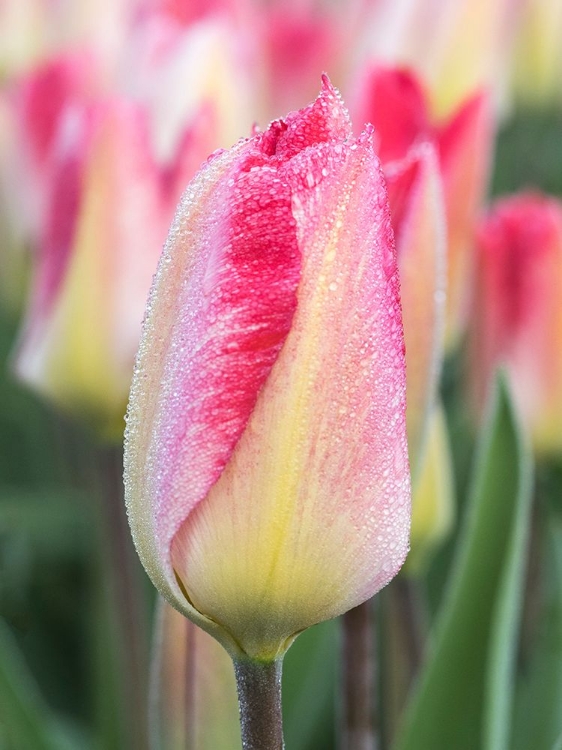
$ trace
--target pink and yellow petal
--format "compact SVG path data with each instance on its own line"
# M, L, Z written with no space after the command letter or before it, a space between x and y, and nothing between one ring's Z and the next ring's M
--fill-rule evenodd
M408 458L403 432L404 406L403 358L396 268L384 186L369 140L364 137L359 144L321 147L315 154L303 153L293 179L305 182L297 189L294 204L304 262L299 290L299 303L291 331L228 465L205 499L188 518L174 540L173 560L192 602L235 635L245 653L258 658L272 658L283 652L292 638L305 627L338 614L368 598L389 581L400 566L408 546ZM331 172L324 180L322 170Z
M153 518L147 520L130 507L133 533L151 574L161 581L164 575L170 598L183 600L179 607L189 606L178 589L170 566L160 563L180 522L206 494L221 472L245 426L258 393L273 364L291 322L296 304L295 292L299 273L299 258L288 190L265 164L265 154L253 151L250 143L241 143L236 149L218 155L205 166L186 195L152 294L154 302L151 314L158 321L146 378L135 404L145 412L142 427L156 428L157 439L148 443L149 461L161 467L151 486L149 477L137 477L144 485L130 496L142 499L145 491L154 497ZM162 405L143 403L151 395L150 388L157 392L163 388ZM129 433L134 427L134 411L129 412ZM165 431L165 442L159 435Z
M209 161L189 188L173 226L150 299L139 363L131 396L126 456L126 487L131 525L139 553L156 586L174 605L218 638L229 651L268 659L280 654L301 629L367 599L397 572L407 549L409 488L404 422L404 359L396 264L385 189L369 137L351 142L349 119L328 81L316 103ZM244 296L235 288L243 278Z
M401 293L407 364L407 427L410 461L414 478L419 468L419 459L424 449L429 417L434 405L443 355L445 311L446 263L446 227L441 180L437 157L432 144L427 141L411 151L409 158L395 164L388 164L385 170L388 182L390 205L396 241L401 283Z
M95 108L89 141L82 144L84 151L73 156L83 162L76 181L67 181L68 171L62 170L59 178L60 198L52 205L53 229L46 228L44 242L57 243L46 263L43 275L58 273L57 283L44 309L32 311L30 323L23 336L16 364L19 374L28 382L68 411L82 413L103 433L116 436L122 433L125 405L140 328L145 293L149 286L163 232L158 175L147 154L146 135L140 114L136 109L115 102ZM74 210L67 215L59 210L65 200L73 202ZM62 275L55 264L65 257ZM141 230L138 219L139 214L145 218Z

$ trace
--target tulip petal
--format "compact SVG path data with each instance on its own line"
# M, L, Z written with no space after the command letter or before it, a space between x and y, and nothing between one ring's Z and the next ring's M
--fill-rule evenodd
M191 601L205 610L235 636L245 652L263 658L276 656L301 629L340 613L370 597L390 580L399 568L408 546L408 459L402 429L404 410L402 333L397 293L397 278L392 239L383 184L369 139L358 144L325 146L312 153L304 151L295 167L295 211L305 263L299 289L299 306L288 338L228 465L206 498L188 518L174 541L173 557ZM331 179L322 180L322 171L333 173ZM310 184L306 175L314 175L314 190Z
M437 156L431 143L426 142L413 149L407 158L397 163L387 164L385 169L400 272L404 330L407 358L407 426L410 461L414 478L427 435L429 416L435 402L443 353L445 312L446 258L446 233L442 187Z
M447 220L448 263L447 274L447 325L446 340L449 348L455 345L466 326L469 306L473 273L473 255L474 229L484 195L490 166L493 130L493 126L488 98L482 94L477 94L465 103L451 121L444 126L438 135L439 150L442 172Z
M362 74L353 111L356 122L372 122L379 140L378 154L383 165L391 161L402 159L416 142L427 139L432 130L428 114L425 94L419 81L414 74L405 69L376 66L368 66Z
M143 306L165 230L161 209L159 174L147 147L146 123L140 110L117 100L98 104L89 116L88 136L73 143L73 151L62 159L41 247L42 261L37 280L43 306L31 310L16 360L17 371L24 380L67 409L80 412L107 434L121 435L128 387L141 324Z

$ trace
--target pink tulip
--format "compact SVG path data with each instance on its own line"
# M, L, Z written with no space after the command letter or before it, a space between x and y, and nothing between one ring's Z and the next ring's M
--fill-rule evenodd
M361 45L371 60L383 61L388 65L408 66L426 81L431 102L431 111L441 116L450 116L476 89L494 90L494 98L500 102L504 94L507 63L522 0L454 0L450 2L439 0L378 0L373 3L366 3L371 15L363 24Z
M129 406L125 461L126 498L133 536L140 556L155 585L173 606L216 637L234 655L269 660L279 657L303 628L341 613L369 598L396 574L407 552L410 496L404 410L405 372L397 268L385 186L373 148L370 128L355 140L345 108L327 79L315 103L271 125L266 131L212 156L187 189L174 221L149 299Z
M436 148L445 207L447 256L446 342L449 349L457 344L466 325L472 278L472 242L474 227L484 196L490 162L493 133L492 122L485 95L479 92L467 100L445 122L434 122L430 115L426 93L417 77L409 71L390 68L372 67L365 70L357 85L354 112L359 120L372 122L379 137L379 147L383 164L403 158L409 150L424 142L432 142Z
M87 51L76 53L58 55L36 67L13 86L10 92L13 116L17 124L19 135L12 167L14 189L18 196L16 213L21 224L23 233L35 240L45 219L46 206L52 189L51 180L53 162L56 161L57 139L60 140L61 120L67 107L73 104L86 105L103 92L96 58Z
M472 318L471 341L471 370L473 391L478 408L482 408L496 366L505 366L512 382L514 395L524 420L530 430L536 450L541 453L558 452L562 449L562 360L561 352L562 310L559 293L562 288L562 204L558 200L534 193L524 193L496 201L478 229L478 281Z
M78 99L64 105L45 145L49 189L40 222L34 284L16 358L16 371L25 382L67 411L83 416L105 435L122 435L124 412L145 301L170 216L185 180L195 172L212 134L205 115L185 135L173 164L164 168L153 160L145 109L118 99L97 100L93 105Z

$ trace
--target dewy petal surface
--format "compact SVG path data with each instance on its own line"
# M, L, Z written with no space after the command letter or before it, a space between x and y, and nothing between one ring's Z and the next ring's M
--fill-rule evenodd
M294 200L303 264L297 312L289 336L228 465L206 499L188 518L174 542L173 558L192 601L233 633L245 652L264 658L274 656L291 636L315 622L332 617L368 598L391 578L399 568L407 548L408 506L407 457L403 429L404 409L402 336L393 249L384 187L370 143L366 140L353 146L327 145L313 152L304 152L294 167L295 195Z
M400 274L404 332L407 356L407 428L410 460L414 482L427 437L430 414L434 407L443 355L446 289L446 228L441 181L437 156L432 144L427 141L411 149L407 157L398 162L387 164L385 168Z
M275 657L302 628L340 613L371 596L397 572L408 549L409 481L404 422L404 351L396 262L385 187L369 134L354 142L345 110L327 81L315 104L274 124L265 132L212 159L189 188L172 229L151 296L131 398L126 455L126 487L131 525L140 556L158 588L175 606L204 626L230 649L262 658Z

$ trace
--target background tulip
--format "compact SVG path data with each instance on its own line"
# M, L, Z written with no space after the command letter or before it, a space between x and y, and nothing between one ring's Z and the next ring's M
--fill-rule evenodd
M58 138L49 154L50 199L42 222L38 264L30 307L16 357L16 369L21 378L67 411L80 414L108 437L122 434L124 412L145 299L154 270L169 213L187 174L192 174L201 156L200 144L208 141L194 129L186 135L174 167L165 173L153 159L144 111L139 107L120 101L108 101L91 106L76 102L64 108L58 123ZM138 216L145 218L141 228L138 224Z
M473 94L444 120L436 122L430 115L428 99L422 83L412 71L374 66L368 66L363 70L356 87L353 112L355 117L373 123L380 140L379 146L383 163L404 158L410 149L424 142L433 143L438 155L439 172L445 210L446 248L446 343L449 349L456 345L465 328L472 283L473 228L484 197L490 164L493 135L493 124L486 96L482 93ZM442 283L434 281L435 289L440 288Z
M480 410L495 368L505 366L509 374L518 406L531 433L536 450L542 453L559 452L562 447L562 363L559 344L562 315L560 292L562 281L562 207L558 200L540 194L528 192L498 200L480 224L477 235L478 253L478 285L473 313L471 360L472 389Z
M327 80L316 103L209 161L187 190L170 235L151 295L129 409L126 448L126 493L133 535L140 555L156 586L175 606L218 638L231 653L269 660L281 655L298 632L314 623L332 617L370 597L398 571L407 549L409 502L408 466L404 427L404 362L395 259L384 186L368 133L352 142L348 116Z
M370 24L364 25L363 36L368 59L398 65L406 65L416 71L427 83L432 112L440 117L448 116L477 89L494 89L496 100L500 101L505 98L507 64L518 17L518 3L513 0L478 0L471 2L465 0L443 3L438 0L422 1L399 0L395 2L384 1L372 4ZM428 36L432 39L431 46L427 45Z
M403 572L416 576L425 571L436 549L451 532L455 515L455 506L452 458L445 415L442 405L436 404L430 416L428 440L413 490L412 505L411 548Z

